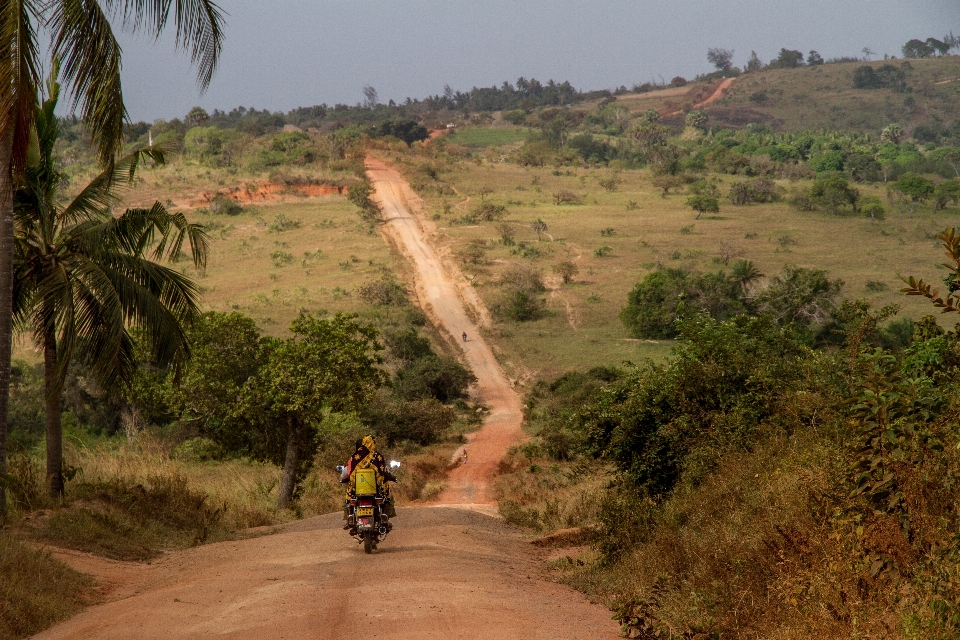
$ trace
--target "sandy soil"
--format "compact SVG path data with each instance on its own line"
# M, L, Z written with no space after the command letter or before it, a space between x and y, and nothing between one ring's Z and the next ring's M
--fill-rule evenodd
M470 286L437 255L428 240L433 225L414 216L410 210L420 208L415 195L395 170L371 160L367 166L385 212L384 231L415 264L418 297L427 312L461 349L479 379L476 391L491 409L489 418L469 444L469 461L456 469L439 501L450 504L400 510L394 530L374 554L369 555L341 530L341 514L330 514L286 525L263 537L208 545L166 555L152 564L120 563L72 552L55 552L60 559L98 577L105 602L37 636L36 640L125 639L322 639L358 636L382 639L568 640L617 638L618 629L605 608L589 603L581 594L549 581L540 568L553 551L534 549L526 535L497 517L489 484L501 456L521 435L521 403L479 332L475 318L482 322L485 310ZM458 339L463 330L469 334L466 344Z
M604 608L590 604L582 595L545 579L540 572L541 564L517 531L496 518L470 510L451 508L401 509L395 529L375 554L369 556L341 530L339 513L299 521L268 537L203 546L169 555L151 565L142 567L112 602L91 609L35 637L39 640L137 639L298 639L366 637L381 639L580 639L617 638L617 627Z

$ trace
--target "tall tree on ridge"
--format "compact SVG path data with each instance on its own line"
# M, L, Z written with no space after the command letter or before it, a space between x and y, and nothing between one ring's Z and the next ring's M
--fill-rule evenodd
M89 128L101 162L108 168L113 165L122 145L123 125L126 115L121 86L121 50L110 23L112 17L134 33L148 33L157 38L172 19L176 33L176 46L189 51L192 63L198 66L198 80L202 90L208 86L218 63L222 46L223 13L212 0L15 0L0 0L0 479L4 480L7 469L7 440L10 370L13 324L13 265L14 243L13 198L14 184L23 176L34 122L41 64L36 30L43 26L51 32L53 58L62 61L64 79ZM0 481L0 521L6 514L5 482Z

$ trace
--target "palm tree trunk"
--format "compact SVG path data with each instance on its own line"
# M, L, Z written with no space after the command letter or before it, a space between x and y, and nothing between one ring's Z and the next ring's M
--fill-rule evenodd
M300 437L302 429L299 421L291 417L288 422L288 438L282 479L278 499L278 507L283 508L287 506L292 499L299 462Z
M57 499L62 498L64 492L61 412L61 397L62 387L57 365L57 350L55 328L51 326L45 330L44 339L45 410L46 418L46 479L50 497Z
M13 324L12 307L14 235L13 212L13 189L11 167L13 139L12 127L0 134L0 476L7 474L7 450L8 416ZM6 493L4 483L0 482L0 523L4 522L7 512Z

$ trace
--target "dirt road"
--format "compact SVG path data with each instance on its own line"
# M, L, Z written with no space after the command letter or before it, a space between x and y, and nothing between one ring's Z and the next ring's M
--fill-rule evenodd
M434 231L432 223L423 215L414 215L423 209L418 197L396 170L379 161L368 159L367 168L385 219L384 232L413 264L416 290L420 306L447 337L463 351L465 361L477 377L476 393L491 410L482 429L473 436L467 446L468 461L451 472L446 490L437 498L440 504L492 504L494 500L489 482L508 447L521 439L522 403L480 333L478 323L485 323L486 309L454 264L443 261L429 241L429 235ZM465 343L461 338L464 332L468 338Z
M339 514L316 517L287 526L280 533L249 540L210 545L172 554L142 569L132 583L125 584L121 599L89 610L34 638L38 640L269 639L301 640L352 638L447 640L456 639L589 639L618 637L608 611L588 603L579 593L541 579L539 567L517 532L494 517L454 507L401 510L396 527L377 553L368 556L341 531Z
M170 554L149 565L113 562L74 553L57 554L65 561L99 577L106 586L106 602L34 637L38 640L143 640L228 639L232 640L373 638L392 640L593 640L618 638L618 628L605 608L592 604L571 589L550 582L525 535L496 517L489 481L504 450L520 437L521 403L477 329L474 317L483 321L484 311L470 288L447 271L409 207L416 197L397 172L372 161L368 166L386 215L385 230L416 266L418 296L427 311L455 341L466 330L469 342L457 342L478 378L477 391L492 412L471 444L468 462L457 469L440 501L458 505L400 509L394 530L374 554L368 555L342 531L340 513L321 516L287 525L259 538L208 545Z

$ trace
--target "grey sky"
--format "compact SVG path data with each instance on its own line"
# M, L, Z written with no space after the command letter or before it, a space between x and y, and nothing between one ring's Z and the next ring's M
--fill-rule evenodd
M897 56L903 43L910 38L941 37L950 30L960 35L960 2L953 0L680 0L655 2L647 0L223 0L220 4L229 13L223 61L210 89L202 97L184 55L174 53L170 43L124 38L124 95L133 120L181 117L194 105L228 110L239 105L275 111L310 105L361 102L363 84L374 85L382 102L442 93L445 83L458 90L516 80L518 76L565 80L582 89L608 88L681 75L689 78L711 69L705 57L708 46L735 49L735 64L742 66L753 49L766 62L782 48L819 51L823 56L858 55L863 47Z

